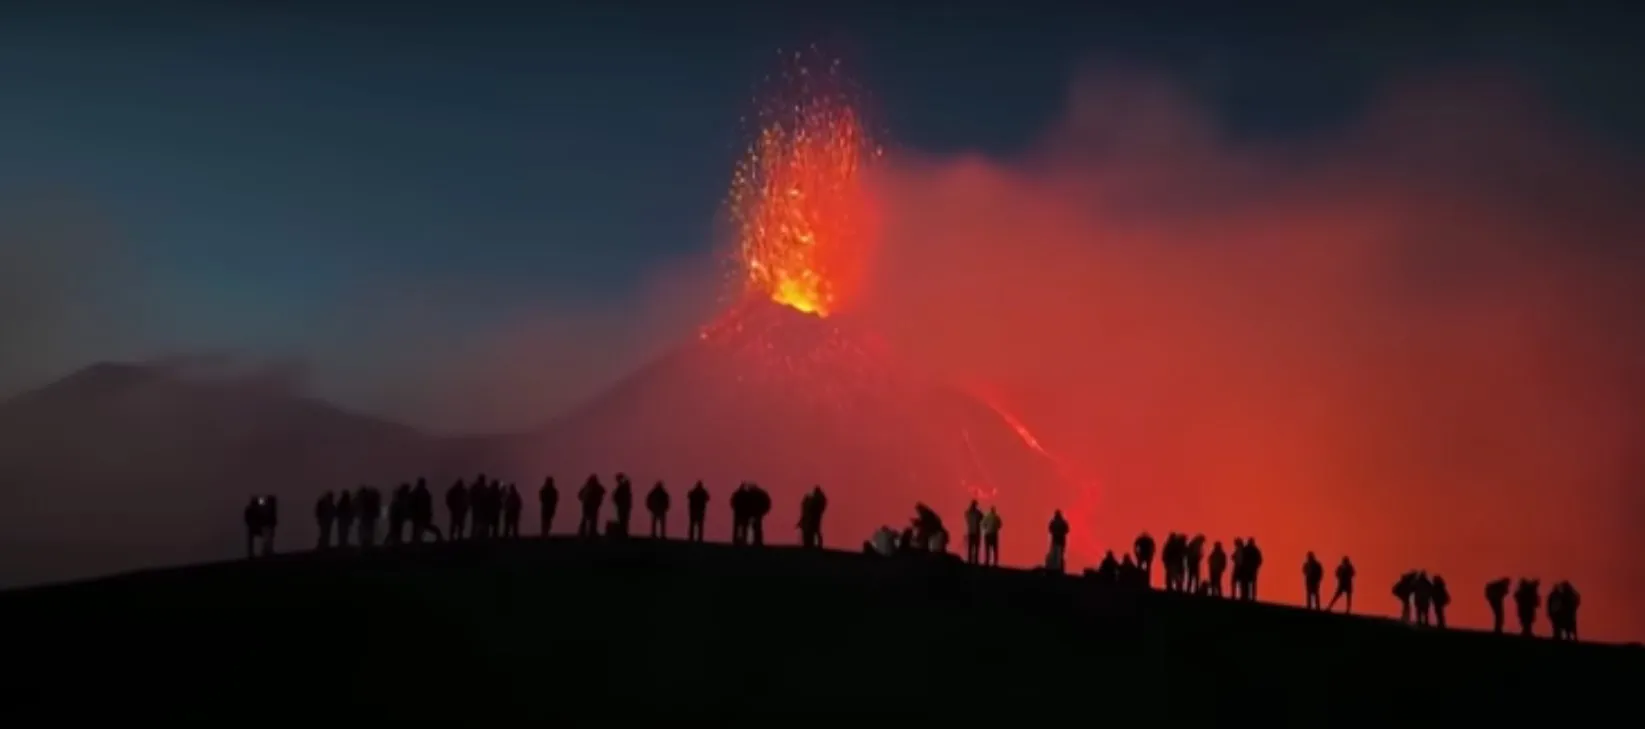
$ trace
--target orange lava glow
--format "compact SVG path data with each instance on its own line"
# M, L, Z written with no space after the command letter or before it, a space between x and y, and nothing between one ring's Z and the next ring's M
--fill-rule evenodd
M863 167L879 154L868 138L856 109L838 94L814 94L764 115L764 125L733 177L729 207L737 226L737 258L749 292L803 312L825 318L835 312L861 275L868 235L865 224L866 197L860 184ZM801 76L811 77L812 71L802 69Z

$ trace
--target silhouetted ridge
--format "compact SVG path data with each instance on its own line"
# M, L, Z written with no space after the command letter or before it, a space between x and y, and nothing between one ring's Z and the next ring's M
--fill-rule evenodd
M449 544L303 555L130 575L62 587L0 593L0 621L28 626L7 643L7 659L26 669L10 680L9 709L21 716L47 704L63 723L117 706L132 721L197 716L215 706L258 706L258 716L480 725L594 721L683 721L821 714L862 724L917 713L923 723L1051 724L1084 717L1129 723L1310 725L1350 715L1355 721L1488 724L1532 716L1563 716L1582 723L1631 713L1633 698L1625 688L1645 677L1645 652L1634 648L1416 629L1394 622L1147 590L1103 589L1084 579L962 565L930 556L881 558L816 550L742 548L641 539L580 541L561 539ZM97 702L62 700L68 693L98 696Z

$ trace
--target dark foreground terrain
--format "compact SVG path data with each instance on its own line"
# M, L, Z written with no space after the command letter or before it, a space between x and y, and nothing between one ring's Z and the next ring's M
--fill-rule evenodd
M875 559L852 554L651 542L587 543L553 540L312 554L145 573L0 594L6 672L4 713L52 710L58 719L117 716L126 723L173 717L209 717L232 723L285 719L426 718L463 724L530 719L584 724L695 717L737 724L805 725L813 714L864 719L1180 722L1336 724L1366 719L1453 720L1626 717L1645 672L1645 652L1635 647L1565 644L1463 632L1418 631L1392 622L1305 613L1289 608L1095 589L1083 580L914 559Z

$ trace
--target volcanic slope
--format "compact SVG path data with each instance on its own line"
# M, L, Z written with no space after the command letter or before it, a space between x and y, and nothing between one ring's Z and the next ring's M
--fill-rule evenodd
M1105 590L1083 579L928 561L781 548L755 549L643 539L590 541L532 540L304 554L128 575L77 584L0 593L0 622L29 627L8 639L6 657L21 670L8 680L7 708L20 717L42 709L63 724L117 707L129 722L221 714L222 707L255 707L258 718L447 722L474 726L536 720L575 726L702 719L784 726L801 714L939 724L1047 725L1107 719L1182 725L1334 725L1349 720L1445 725L1555 716L1579 724L1628 715L1635 701L1627 688L1645 678L1645 650L1414 628L1389 621L1162 593Z
M694 480L703 479L721 499L737 481L754 480L773 493L776 529L787 529L804 491L820 483L829 495L828 533L830 544L858 543L880 524L901 525L919 499L955 515L971 497L998 504L1003 514L1028 513L1021 496L1065 486L1053 464L1024 443L1008 422L981 400L907 368L869 332L847 317L818 318L768 301L750 299L689 341L526 440L513 461L532 471L567 474L573 489L590 473L627 472L641 489L662 478L680 495ZM1033 513L1034 528L1021 530L1038 535L1049 513Z

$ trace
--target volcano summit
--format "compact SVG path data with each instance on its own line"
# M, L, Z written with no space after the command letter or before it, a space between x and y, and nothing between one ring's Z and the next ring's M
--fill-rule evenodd
M776 105L732 182L728 205L736 227L737 302L688 342L526 441L523 451L508 460L523 467L580 478L581 473L627 471L643 482L657 477L680 486L701 478L717 486L752 479L771 489L781 510L816 483L824 486L837 506L827 519L834 546L853 543L881 524L899 521L915 501L945 504L997 499L1008 520L1016 513L1033 522L1005 532L1033 554L1043 540L1040 524L1049 511L1012 508L1020 495L1052 487L1081 488L1020 422L987 401L907 366L848 305L863 281L874 238L872 206L861 176L880 154L866 135L860 117L844 95L821 89L829 74L799 73L809 91L797 102Z

